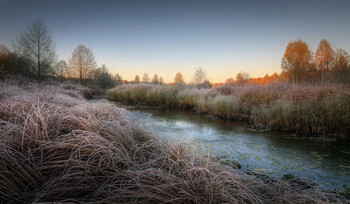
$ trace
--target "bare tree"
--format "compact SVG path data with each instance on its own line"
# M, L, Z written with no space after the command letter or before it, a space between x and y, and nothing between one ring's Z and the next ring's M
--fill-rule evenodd
M282 70L287 72L290 80L295 84L297 84L304 76L310 67L310 65L312 58L312 54L308 46L305 42L300 39L296 40L298 41L290 42L288 45L285 51L284 57L282 58L282 62L281 64Z
M55 46L52 40L52 38L47 28L41 20L37 18L27 29L27 31L20 33L20 34L13 43L13 47L15 48L15 52L26 60L31 72L36 76L38 80L42 80L45 75L51 74L53 69L52 64L56 61L56 57Z
M162 76L160 76L159 81L160 84L164 84L164 80Z
M150 77L149 79L148 73L144 73L142 80L143 83L149 83L150 81Z
M195 72L192 80L194 84L200 84L204 82L206 80L207 80L206 76L207 74L206 69L205 71L202 67L198 67L200 68L197 68Z
M0 56L5 55L10 55L11 53L11 52L5 45L1 44L0 45Z
M154 84L158 84L159 82L159 78L157 74L155 74L152 80L153 85Z
M79 78L81 85L83 81L91 77L93 72L96 68L96 64L94 56L91 50L87 47L81 44L77 46L74 50L70 59L69 60L68 71L69 77L78 78Z
M182 74L179 72L175 75L174 80L175 85L177 83L184 83L184 79Z
M56 77L63 78L66 76L67 66L67 64L65 60L60 60L59 62L54 65L54 73Z

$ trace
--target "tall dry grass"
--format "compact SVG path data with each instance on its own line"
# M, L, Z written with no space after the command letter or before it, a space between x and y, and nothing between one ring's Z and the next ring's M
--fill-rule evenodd
M317 187L305 189L294 187L290 183L277 180L266 184L229 167L222 166L202 156L196 155L190 145L182 142L167 143L146 133L140 127L127 117L125 110L117 108L113 104L103 101L87 102L83 97L84 88L68 84L50 85L26 84L14 82L1 82L0 89L0 202L28 203L37 202L113 203L306 203L344 202L340 196L320 191ZM135 98L141 97L141 91L135 94Z
M200 113L209 114L225 118L242 119L247 119L256 127L262 127L275 130L282 130L294 132L298 134L303 134L326 137L343 136L350 136L350 89L348 86L333 84L327 84L317 85L305 84L297 86L283 83L266 86L237 86L225 85L211 89L203 89L172 86L146 85L141 84L137 85L125 85L117 87L109 91L109 99L123 102L144 103L152 105L193 109ZM133 97L136 93L139 97Z

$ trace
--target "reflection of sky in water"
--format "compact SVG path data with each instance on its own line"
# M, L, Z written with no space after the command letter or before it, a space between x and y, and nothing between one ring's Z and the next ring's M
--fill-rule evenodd
M157 108L133 107L127 107L131 112L131 116L145 125L148 130L159 136L175 140L182 139L198 143L200 153L222 156L239 161L243 169L247 169L278 176L288 173L318 182L325 185L330 185L338 188L344 184L350 185L350 150L349 145L329 144L316 144L303 138L291 138L278 133L268 132L261 132L250 129L247 123L238 121L220 120L206 117L195 114L191 112L180 110L166 110Z

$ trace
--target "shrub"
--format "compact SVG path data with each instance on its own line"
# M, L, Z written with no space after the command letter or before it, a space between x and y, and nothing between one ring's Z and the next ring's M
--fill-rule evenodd
M92 92L93 98L94 98L102 96L105 92L100 86L91 84L92 85L88 85L87 88L89 88Z

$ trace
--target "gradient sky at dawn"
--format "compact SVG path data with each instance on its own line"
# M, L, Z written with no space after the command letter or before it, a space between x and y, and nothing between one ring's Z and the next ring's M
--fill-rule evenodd
M320 40L325 38L332 44L333 49L342 48L350 52L350 0L342 0L326 1L320 0L310 1L276 0L265 1L201 0L194 1L188 0L159 1L135 0L117 0L113 1L99 0L82 1L78 0L21 0L0 0L0 42L12 50L12 40L37 18L42 19L49 29L56 45L56 49L60 59L68 60L74 48L81 43L92 49L98 65L105 64L113 74L118 73L125 79L132 81L137 73L141 76L146 71L152 78L155 73L162 76L167 82L172 81L176 73L181 72L184 76L186 81L190 81L196 67L202 67L207 70L210 81L215 82L222 82L242 71L248 72L254 77L281 71L280 62L286 47L289 42L300 38L309 44L310 48L315 51Z

